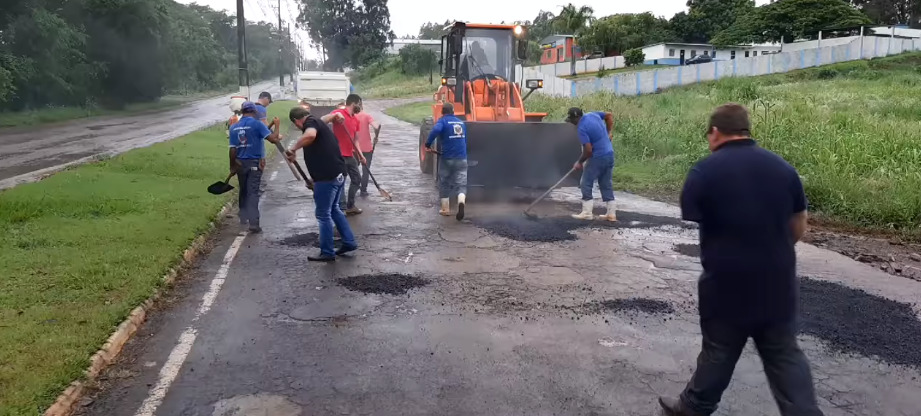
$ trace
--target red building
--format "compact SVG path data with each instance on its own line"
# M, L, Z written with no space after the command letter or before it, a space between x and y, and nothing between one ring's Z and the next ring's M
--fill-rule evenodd
M571 60L571 54L573 50L573 46L575 41L574 36L570 35L551 35L541 41L541 46L543 50L540 62L542 64L549 64L563 62L567 62ZM576 60L582 57L581 48L576 44L574 50Z

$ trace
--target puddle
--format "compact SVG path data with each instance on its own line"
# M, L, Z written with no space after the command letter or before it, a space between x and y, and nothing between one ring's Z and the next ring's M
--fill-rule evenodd
M221 400L214 404L212 416L250 416L261 415L284 416L298 416L302 414L302 408L298 405L290 401L286 397L265 393L237 396L227 399Z
M342 286L350 290L364 293L381 294L402 295L413 289L427 285L430 281L417 276L391 273L385 274L361 275L338 279L338 283Z
M826 341L832 350L871 357L876 356L888 363L910 366L921 369L921 324L911 305L894 301L836 283L804 278L801 282L801 305L800 320L802 331Z

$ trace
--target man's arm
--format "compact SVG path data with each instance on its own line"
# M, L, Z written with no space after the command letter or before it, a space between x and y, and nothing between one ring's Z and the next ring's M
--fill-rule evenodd
M435 139L441 135L444 127L444 123L440 119L433 127L433 128L429 134L425 143L425 147L431 150Z
M279 123L279 119L275 118L271 124L274 128L274 131L269 129L269 127L265 126L260 126L258 127L260 135L264 136L264 139L274 144L280 142Z
M573 167L578 170L582 169L584 162L591 158L593 151L593 149L590 138L586 132L583 129L579 128L578 131L579 138L582 145L582 152L579 160L575 163Z
M315 142L317 135L317 130L311 127L306 129L303 135L293 145L286 153L289 157L294 155L298 150L311 145Z
M799 242L806 232L808 228L808 214L806 210L793 214L790 221L790 225L793 238L795 242Z
M791 232L795 243L803 237L807 230L808 226L807 200L805 194L801 180L798 173L791 166L792 174L790 189L793 203L793 214L790 221Z
M335 122L340 123L344 120L344 116L337 112L332 112L320 118L323 123L328 123Z
M605 122L608 134L611 136L613 135L614 122L613 115L611 112L605 112L603 118Z
M240 164L237 158L237 151L236 147L230 147L229 152L229 172L233 172L237 170Z
M703 209L704 193L706 188L702 174L696 166L689 171L680 196L680 204L682 215L682 219L700 223L703 219Z

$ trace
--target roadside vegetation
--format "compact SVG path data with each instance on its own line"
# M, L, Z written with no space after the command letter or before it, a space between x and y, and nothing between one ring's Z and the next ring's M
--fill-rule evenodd
M753 134L763 146L778 153L793 164L802 176L811 208L828 220L845 225L882 230L896 230L921 236L921 79L921 54L913 53L868 61L858 61L763 77L730 79L669 90L660 94L637 97L617 97L603 92L573 100L534 95L526 103L529 111L547 111L551 120L560 120L570 106L579 106L587 110L611 110L615 115L616 187L632 191L675 198L689 168L708 153L704 134L709 113L718 105L732 101L746 104L752 112Z
M417 125L421 125L422 120L426 117L432 116L432 108L433 102L429 100L425 101L405 104L400 106L390 107L384 111L386 114L401 120Z
M66 170L44 180L0 192L0 231L4 236L0 245L0 340L0 416L39 414L74 380L81 378L90 358L128 313L152 294L168 270L178 264L185 249L213 221L221 206L233 197L233 192L219 197L206 193L206 186L225 177L227 170L227 144L223 126L217 126L149 147L130 151L111 159ZM269 108L271 116L286 117L291 103L277 102Z
M641 64L633 66L611 69L604 69L597 72L586 73L578 74L574 76L568 75L564 76L560 76L560 78L576 81L599 78L604 78L625 73L629 73L652 70L659 68L671 68L671 66L663 65L652 65Z
M434 52L416 45L410 45L401 49L399 55L384 57L350 75L357 92L364 98L399 98L429 96L435 92L440 81L440 74L437 62L437 57Z

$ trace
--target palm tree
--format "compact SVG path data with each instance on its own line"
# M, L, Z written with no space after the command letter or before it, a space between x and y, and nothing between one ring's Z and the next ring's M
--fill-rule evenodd
M588 6L577 7L571 3L562 8L561 12L554 20L554 27L559 31L572 34L574 36L572 44L570 48L571 66L571 75L576 75L575 62L576 62L575 53L575 40L581 36L584 31L594 19L594 9Z

